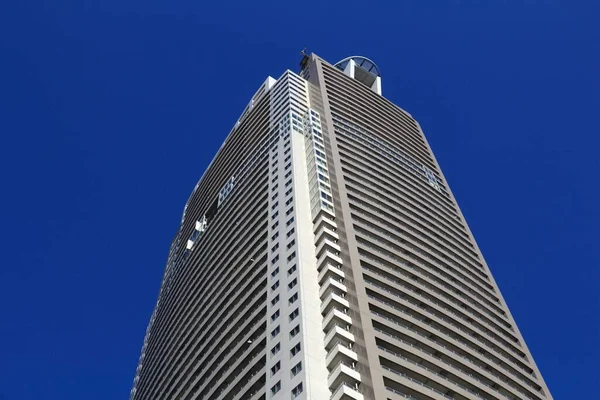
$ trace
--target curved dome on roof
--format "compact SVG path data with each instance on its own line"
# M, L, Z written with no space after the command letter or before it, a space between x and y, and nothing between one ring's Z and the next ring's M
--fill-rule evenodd
M361 56L352 56L343 59L334 65L334 66L343 71L346 67L349 61L352 60L354 61L356 65L377 76L381 76L380 70L376 64L371 60L365 57Z

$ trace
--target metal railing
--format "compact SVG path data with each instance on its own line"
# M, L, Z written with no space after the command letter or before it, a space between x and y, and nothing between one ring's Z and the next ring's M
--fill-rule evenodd
M418 331L398 322L375 311L370 311L374 314L406 329L430 341L454 354L464 360L480 368L483 368L481 366L474 362L469 358L462 355L435 340L434 340ZM494 362L499 367L508 373L513 379L517 379L529 387L535 389L531 384L521 377L516 375L497 361L488 357L487 355L482 355L487 359ZM414 319L416 318L409 313L394 306L382 300L368 294L368 297L381 302L394 309ZM449 338L476 351L478 350L461 340L453 337ZM533 400L535 398L513 385L507 382L511 387ZM423 321L417 319L418 321L428 326L446 336L448 336L446 333ZM373 329L380 331L392 337L398 338L393 335L376 328ZM501 379L502 378L488 371L491 374Z
M489 345L491 344L486 343L479 338L473 336L467 331L460 326L450 321L446 318L435 313L430 310L426 309L415 303L398 295L375 283L371 281L365 279L365 282L378 288L384 291L401 300L406 302L431 315L436 318L437 318L454 327L469 337L475 340L480 343L486 347L490 347L498 352L502 354L499 350L504 350L501 344L495 340L491 338L485 338L489 341L496 347ZM525 371L529 376L530 372L526 370L523 366L519 365L513 361L510 361L514 364L519 368L524 371ZM508 358L504 354L503 357ZM390 304L384 301L386 304Z

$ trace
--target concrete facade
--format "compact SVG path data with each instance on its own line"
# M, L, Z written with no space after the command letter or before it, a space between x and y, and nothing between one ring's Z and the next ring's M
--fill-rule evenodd
M194 190L185 207L180 228L172 244L159 297L146 334L130 400L178 399L393 399L553 399L488 268L418 123L407 113L382 97L381 74L375 63L363 57L350 57L333 66L314 54L303 58L299 75L288 70L278 79L268 78L259 88Z

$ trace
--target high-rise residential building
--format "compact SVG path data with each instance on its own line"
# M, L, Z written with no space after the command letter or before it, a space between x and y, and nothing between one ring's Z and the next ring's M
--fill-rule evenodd
M314 54L303 56L299 74L287 70L278 80L270 77L260 86L191 194L169 254L159 297L148 327L131 395L131 400L352 399L459 399L553 399L504 301L420 127L412 116L383 97L379 67L365 57L348 57L333 66Z

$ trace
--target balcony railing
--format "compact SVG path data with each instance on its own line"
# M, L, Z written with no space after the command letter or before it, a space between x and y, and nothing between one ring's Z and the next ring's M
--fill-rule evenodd
M350 384L344 381L342 381L338 386L334 392L333 392L331 397L333 398L341 389L342 391L344 387L346 387L357 392L362 394L362 392L356 385Z
M424 308L414 302L404 298L373 282L368 280L364 281L390 294L395 297L412 305L422 311L427 313L438 319L439 319L452 326L466 335L472 339L476 340L484 346L489 347L497 351L499 350L504 350L501 344L494 340L488 337L485 338L492 343L497 347L491 346L480 339L480 338L472 336L470 333L460 326L450 321L446 318L437 314L430 310ZM522 366L517 363L511 362L519 368L526 372L530 376L530 372ZM382 300L382 302L388 303ZM502 357L509 358L504 356Z
M483 367L474 362L469 358L462 355L456 352L435 340L434 340L418 331L398 322L375 311L371 311L372 313L393 323L416 334L454 354L464 360L480 368ZM524 384L531 388L535 389L530 383L510 370L505 367L497 361L485 355L481 355L489 360L502 369L514 379L518 379ZM414 319L416 319L413 315L390 304L382 300L369 295L368 297L381 302L394 309ZM472 347L472 346L461 340L453 337L449 337L450 339L459 343L477 352L477 349ZM449 336L446 333L427 323L421 320L417 319L420 322L428 326L434 330L445 336ZM512 385L510 386L513 387L517 390L527 395L526 393ZM392 336L394 335L388 334L388 335ZM492 374L492 375L496 376L498 375ZM504 378L498 377L502 379Z

